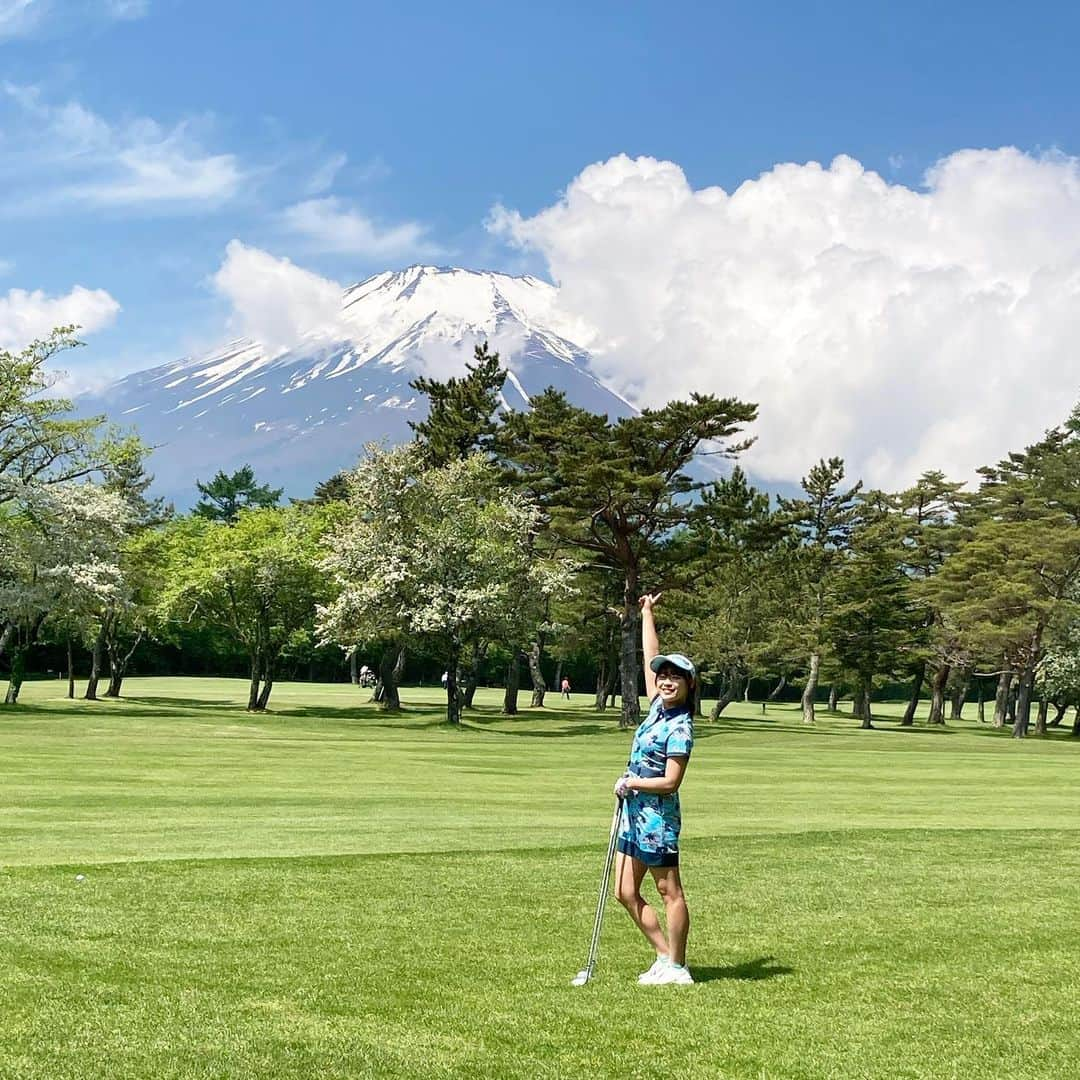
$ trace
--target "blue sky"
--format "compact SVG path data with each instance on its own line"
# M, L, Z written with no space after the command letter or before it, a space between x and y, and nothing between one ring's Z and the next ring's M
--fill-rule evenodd
M1080 151L1075 53L1080 11L1072 4L936 3L716 3L378 4L335 2L238 4L192 0L0 0L0 176L6 195L0 221L0 318L16 326L22 290L62 299L76 286L105 293L121 309L101 318L79 363L89 370L118 372L158 362L222 338L229 304L210 284L233 238L341 282L418 260L550 273L551 262L542 249L516 247L484 226L497 203L528 217L550 207L586 166L623 154L676 162L694 190L718 184L729 192L781 162L829 161L844 153L892 183L919 189L927 167L962 148L1014 146L1031 155Z

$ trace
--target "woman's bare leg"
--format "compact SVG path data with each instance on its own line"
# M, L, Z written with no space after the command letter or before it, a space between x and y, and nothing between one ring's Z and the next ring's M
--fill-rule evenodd
M655 912L642 896L640 890L647 868L643 862L621 852L617 852L615 866L616 897L626 909L635 923L658 954L670 955L667 941Z
M685 964L685 953L690 924L689 914L681 882L678 865L673 867L653 867L649 868L665 906L665 918L672 962L679 965Z

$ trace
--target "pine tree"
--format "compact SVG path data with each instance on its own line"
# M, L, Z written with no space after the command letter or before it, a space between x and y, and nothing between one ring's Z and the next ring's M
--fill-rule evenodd
M475 347L473 363L467 364L465 377L452 377L442 383L422 376L409 383L411 387L428 397L429 413L425 421L409 422L416 441L422 447L426 466L439 467L464 458L473 451L489 449L496 427L495 412L499 402L499 394L507 375L498 354L489 351L488 342Z
M793 563L801 583L799 590L800 634L809 669L802 696L803 722L814 722L814 702L826 640L825 625L832 609L836 575L857 517L856 497L861 489L861 481L844 491L841 486L844 476L843 459L835 457L819 461L801 481L806 496L796 499L780 499L780 508L801 542Z
M962 491L963 484L948 481L943 472L932 470L922 474L914 485L896 495L896 508L906 521L904 543L899 556L906 573L913 582L922 581L938 572L946 557L963 539L963 530L956 524L970 501ZM954 664L968 662L953 642L941 639L940 632L934 645L930 643L931 630L940 626L940 615L923 599L912 627L909 673L912 677L909 701L901 720L903 727L912 725L927 671L930 666L932 696L929 723L944 723L944 691Z
M636 726L639 716L638 600L645 571L656 558L662 538L687 520L691 509L687 495L703 487L684 471L704 443L715 455L734 456L750 443L725 443L756 417L756 405L698 394L611 424L607 418L569 404L563 394L550 388L533 399L530 412L508 414L494 446L513 478L544 510L554 539L595 564L621 575L620 660L623 726Z
M284 489L272 489L267 485L257 485L252 467L246 464L229 476L220 470L207 484L196 480L196 486L202 497L193 509L195 515L204 519L234 523L242 510L271 508L277 505Z
M670 592L674 631L697 661L703 680L719 679L719 696L711 713L714 719L745 690L755 668L782 666L775 663L776 641L784 625L789 598L784 592L785 566L790 556L788 532L771 509L768 495L751 486L739 465L735 467L730 476L703 488L699 502L692 508L687 529L672 537L662 548L671 565L666 574L683 585Z
M854 677L856 712L864 729L872 728L871 702L874 680L877 676L892 676L903 667L912 642L912 626L917 620L910 592L910 583L902 568L901 553L905 539L905 522L896 512L892 499L880 492L869 493L860 499L857 518L835 570L835 581L824 630L839 666Z

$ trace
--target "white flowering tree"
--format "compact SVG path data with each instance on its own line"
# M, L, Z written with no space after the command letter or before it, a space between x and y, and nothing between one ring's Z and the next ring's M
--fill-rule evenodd
M391 450L369 447L366 456L348 476L349 498L340 505L343 515L327 535L323 566L335 580L338 595L319 612L319 631L323 639L349 649L359 642L394 636L421 636L444 662L448 673L447 720L454 724L461 722L457 677L462 655L476 640L519 641L535 619L545 597L569 587L570 564L537 557L533 541L539 525L539 510L524 498L501 487L497 470L480 453L433 468L425 468L421 450L415 444Z
M113 601L121 593L120 547L129 524L130 508L122 497L90 482L30 483L22 484L18 497L5 503L0 520L0 621L8 628L11 674L4 703L16 704L24 675L26 655L50 621L71 630L103 604Z
M40 488L103 475L109 469L129 467L146 453L136 436L126 435L105 425L102 417L74 418L71 401L49 395L59 374L50 367L58 354L79 345L74 327L61 327L17 353L0 348L0 523L21 519L21 510ZM9 644L23 637L27 626L15 623L0 613L0 657L8 652ZM24 655L9 658L17 665L23 662ZM0 575L7 569L0 563Z

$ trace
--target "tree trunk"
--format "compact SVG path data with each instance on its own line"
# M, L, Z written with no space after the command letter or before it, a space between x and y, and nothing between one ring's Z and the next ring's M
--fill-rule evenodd
M1071 735L1074 737L1080 737L1080 705L1075 706L1074 721L1072 726Z
M802 715L804 723L813 723L815 719L814 703L820 668L820 652L814 651L810 657L810 668L807 680L801 697Z
M766 702L775 702L786 686L787 683L786 674L781 674L777 683L770 693L766 697Z
M518 650L514 648L508 661L502 715L518 715L518 696L520 684L520 658Z
M594 708L598 711L606 711L608 691L608 685L607 680L609 671L609 667L606 658L601 658L597 666L596 687L594 702Z
M532 684L532 690L531 707L543 707L547 687L541 670L541 661L543 642L539 638L530 642L527 654L528 667Z
M93 646L92 655L91 669L84 697L85 700L97 700L97 690L103 666L106 631L105 620L103 619Z
M258 705L260 683L261 679L262 661L261 649L256 649L251 656L251 660L248 703L246 709L250 712L257 711Z
M75 696L75 680L73 658L72 638L68 633L66 644L67 674L67 679L68 685L67 696L69 700L73 700Z
M640 619L638 601L638 584L636 567L629 567L626 573L623 609L620 621L620 655L621 705L620 728L636 728L640 722L640 709L638 687L638 640L640 629Z
M860 729L866 730L873 729L871 704L872 690L872 685L869 679L864 679L858 693L860 700Z
M1011 683L1006 703L1006 718L1009 723L1015 723L1016 715L1017 698L1019 685L1019 678L1015 676Z
M352 685L359 686L358 653L358 647L355 647L349 655L349 674Z
M702 696L701 678L700 677L695 680L693 687L692 704L692 716L696 718L703 717L702 704L701 706Z
M734 676L723 688L721 693L710 714L712 720L716 720L731 702L742 696L748 683L748 676Z
M392 644L384 648L380 656L378 678L373 697L384 711L397 712L401 708L397 682L395 676L399 660L403 659L404 647Z
M142 639L142 631L136 635L135 640L128 652L121 656L114 640L107 645L110 670L110 683L105 693L106 697L116 698L120 696L121 686L131 659Z
M1060 726L1067 710L1067 704L1054 703L1055 709L1055 714L1048 726L1056 727Z
M950 720L961 721L963 708L966 702L970 684L970 669L961 671L952 692L950 706Z
M1039 702L1035 727L1034 732L1035 736L1045 736L1047 733L1047 723L1049 706L1049 702L1046 697L1042 697Z
M607 709L609 700L612 696L618 673L618 658L614 649L609 655L602 659L598 669L595 708L601 712Z
M479 679L479 668L487 649L486 645L474 643L469 656L468 668L463 674L463 684L459 689L463 708L472 708Z
M1004 671L999 675L995 698L995 704L993 722L993 726L999 729L1004 727L1008 711L1008 702L1013 676L1013 672Z
M0 656L3 656L7 651L11 640L15 633L17 628L15 622L6 622L0 632Z
M460 647L454 642L447 669L447 721L452 725L459 726L461 722L461 700L459 696L457 681L458 668L460 661Z
M977 690L978 698L977 702L978 716L978 721L980 724L985 722L985 711L984 688L982 678L977 678Z
M900 726L912 726L919 702L920 695L925 676L927 664L925 660L921 660L917 665L912 680L912 685L908 703L900 722Z
M4 703L12 705L17 704L19 695L25 674L25 663L28 646L16 644L11 650L11 667L8 686Z
M269 654L264 658L263 673L263 684L257 699L257 711L264 712L267 708L269 699L274 682L275 666L275 657Z
M1036 670L1041 658L1041 643L1043 628L1040 624L1033 630L1026 653L1027 657L1019 682L1016 713L1013 730L1013 737L1020 738L1026 737L1030 729L1031 707L1034 695Z
M936 670L931 682L931 702L929 715L927 721L928 725L941 725L945 724L944 706L945 690L951 668L949 664L942 663Z
M827 711L830 713L834 713L838 712L838 706L839 688L838 684L834 683L830 686Z
M1029 662L1020 674L1012 734L1014 738L1025 738L1029 732L1034 679L1034 662Z

